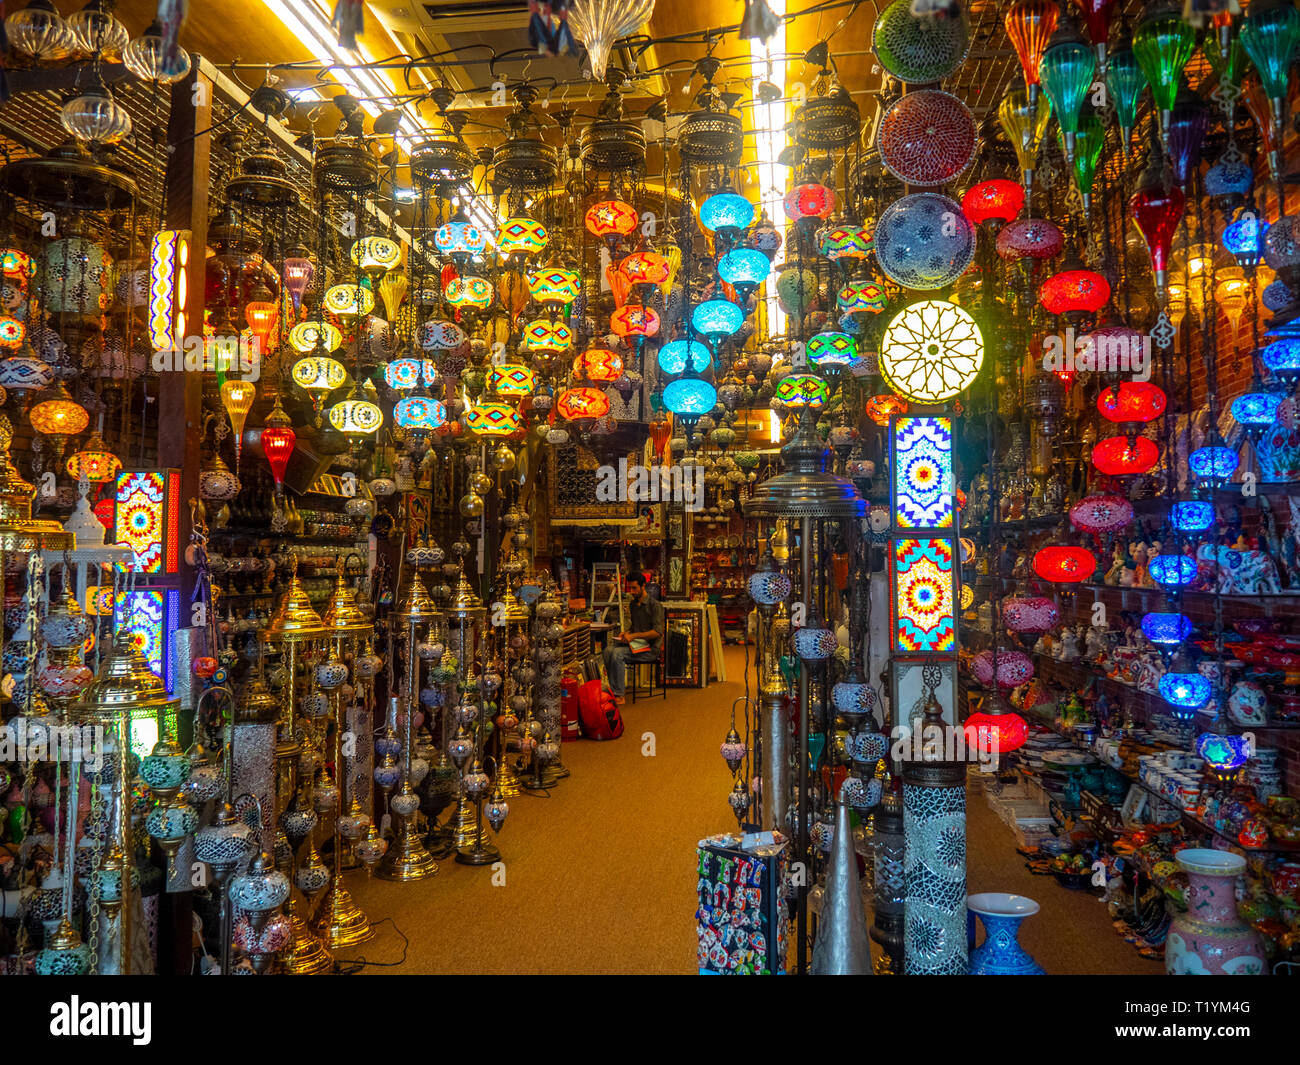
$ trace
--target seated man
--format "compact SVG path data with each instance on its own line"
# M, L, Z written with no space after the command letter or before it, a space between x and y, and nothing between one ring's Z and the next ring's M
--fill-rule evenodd
M659 647L664 628L664 614L662 604L648 596L644 579L636 574L628 578L627 585L630 630L618 634L607 642L604 655L610 687L618 703L622 703L626 686L626 668L629 661L656 662L659 655Z

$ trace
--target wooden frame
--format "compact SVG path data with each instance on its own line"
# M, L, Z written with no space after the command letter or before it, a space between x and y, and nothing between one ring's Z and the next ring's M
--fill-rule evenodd
M663 678L665 687L703 687L703 676L704 634L702 630L704 621L702 612L696 610L674 609L668 608L665 613L664 656L665 661ZM674 657L672 637L674 633L685 634L686 659L679 672L673 673Z

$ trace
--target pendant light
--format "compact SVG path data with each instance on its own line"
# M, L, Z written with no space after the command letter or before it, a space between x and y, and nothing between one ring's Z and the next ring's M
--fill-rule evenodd
M1053 36L1040 61L1039 73L1043 88L1051 103L1061 130L1066 164L1073 168L1076 136L1081 105L1092 84L1096 68L1096 56L1078 32L1071 19L1067 18Z
M1126 29L1110 56L1106 78L1106 85L1114 105L1117 123L1120 129L1120 147L1125 159L1129 157L1132 131L1136 125L1136 115L1140 98L1147 85L1146 78L1133 50L1131 38Z
M1172 0L1153 0L1139 22L1133 36L1133 51L1151 89L1154 102L1160 113L1160 133L1162 145L1167 147L1170 117L1178 91L1182 72L1195 48L1195 33L1191 25L1183 19L1180 7Z
M1171 242L1184 208L1184 194L1171 181L1158 143L1153 141L1148 165L1139 179L1138 188L1129 201L1129 208L1132 219L1146 241L1151 260L1157 299L1163 306L1167 299L1167 282Z
M1007 34L1017 54L1026 83L1028 101L1031 106L1036 104L1039 96L1040 70L1041 59L1059 19L1059 10L1054 0L1017 0L1007 12L1004 20Z

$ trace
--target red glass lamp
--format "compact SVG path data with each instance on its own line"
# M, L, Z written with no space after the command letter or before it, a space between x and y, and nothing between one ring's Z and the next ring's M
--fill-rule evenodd
M1149 382L1123 381L1116 385L1104 387L1097 399L1097 407L1100 414L1109 421L1120 426L1130 438L1135 437L1142 425L1161 415L1167 407L1167 397L1162 388Z
M1150 163L1140 179L1138 189L1129 200L1129 208L1132 219L1146 241L1151 259L1158 301L1163 306L1167 300L1167 279L1172 240L1184 210L1185 200L1183 193L1172 180L1166 181L1161 152L1157 143L1153 142Z
M784 206L788 217L795 220L807 218L823 219L830 215L835 205L835 193L833 189L817 183L807 183L794 186L785 197Z
M619 337L628 337L641 338L654 336L658 334L661 322L660 317L655 310L647 306L628 304L611 313L610 323L612 332Z
M593 348L580 354L574 359L573 372L576 378L598 383L608 383L617 380L624 372L623 358L612 350Z
M991 179L972 186L963 198L961 206L964 214L977 225L987 222L1004 224L1016 218L1024 207L1025 195L1023 187L1017 182L1004 179Z
M967 744L987 753L1005 754L1017 750L1027 742L1027 724L1024 718L1012 712L992 713L981 711L966 717L965 726Z
M640 251L627 256L621 261L618 268L621 274L633 285L657 286L669 278L671 271L669 260L664 256L652 251Z
M585 214L585 224L588 231L594 236L605 241L611 248L635 229L640 219L636 208L629 204L618 200L605 200L592 205Z
M245 319L254 338L257 342L259 352L267 354L270 350L270 341L278 319L278 305L268 301L255 301L247 304L245 308Z
M263 452L271 469L277 487L281 486L288 462L294 450L296 437L289 418L282 408L277 395L273 409L267 416L260 438Z
M874 396L867 400L865 406L865 412L870 419L881 427L888 425L892 415L899 415L906 414L908 407L907 400L891 392Z
M1037 550L1032 563L1035 574L1045 580L1060 583L1078 583L1088 580L1096 570L1097 563L1094 555L1086 548L1075 546L1050 545Z
M1134 476L1148 472L1157 463L1159 456L1158 446L1148 438L1139 436L1131 441L1127 436L1113 436L1100 441L1093 447L1092 462L1101 473L1115 477Z
M1106 304L1111 294L1110 284L1102 274L1084 268L1066 269L1054 274L1043 282L1039 290L1039 302L1049 313L1073 319L1096 313Z
M599 389L590 387L568 388L556 399L555 409L558 416L567 420L593 419L605 416L609 412L610 404L608 397Z

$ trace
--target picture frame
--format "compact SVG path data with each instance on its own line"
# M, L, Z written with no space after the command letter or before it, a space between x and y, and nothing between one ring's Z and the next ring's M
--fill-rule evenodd
M665 656L664 681L665 687L701 687L703 683L702 677L704 644L703 615L699 610L665 609Z

